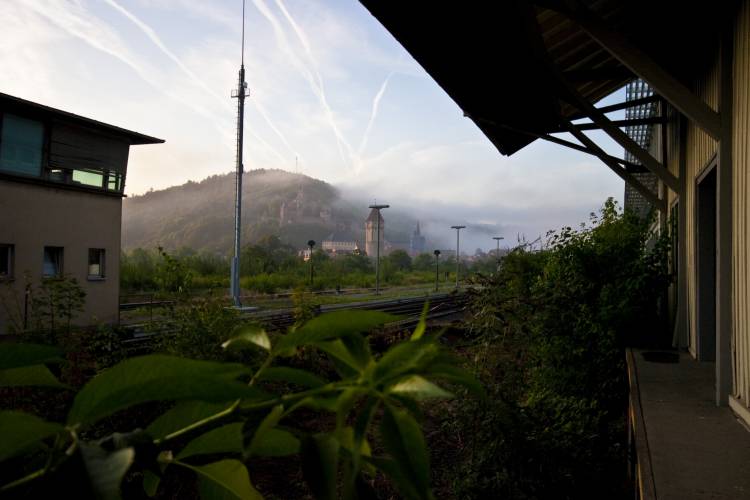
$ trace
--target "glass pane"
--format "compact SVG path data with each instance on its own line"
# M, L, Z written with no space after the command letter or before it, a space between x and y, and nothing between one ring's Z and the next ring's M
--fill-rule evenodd
M101 172L82 170L74 170L72 178L74 183L101 188L103 185L103 173Z
M2 124L2 134L0 138L0 170L32 176L40 176L44 136L44 127L42 123L5 113Z
M48 176L49 180L56 182L65 182L66 178L66 174L65 170L61 169L48 169Z
M44 252L43 275L46 277L52 277L62 275L62 248L58 247L45 247Z
M121 174L113 172L110 172L108 176L108 189L112 191L121 191Z
M0 246L0 278L7 277L11 275L10 262L11 264L11 248L8 246Z
M104 249L89 249L88 266L88 275L91 277L104 277Z

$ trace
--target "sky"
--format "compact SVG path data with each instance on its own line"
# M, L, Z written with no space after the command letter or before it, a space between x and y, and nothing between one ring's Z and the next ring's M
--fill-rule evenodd
M623 182L596 158L539 140L510 157L503 157L451 99L360 3L353 0L246 0L244 64L250 97L246 100L245 169L276 168L299 172L330 182L366 206L377 199L424 221L426 232L436 240L451 237L451 224L468 224L465 236L468 247L495 248L490 236L501 235L513 243L520 234L532 240L549 229L581 223L610 196L622 200ZM167 140L165 144L131 147L126 190L130 196L234 170L236 102L229 94L236 85L241 54L242 0L1 0L0 13L4 28L0 31L0 91ZM596 132L591 136L611 154L621 156L621 148ZM622 91L602 103L623 100Z

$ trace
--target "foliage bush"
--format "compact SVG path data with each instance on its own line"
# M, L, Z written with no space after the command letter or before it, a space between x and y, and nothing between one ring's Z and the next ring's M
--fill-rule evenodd
M483 390L440 345L437 338L426 335L423 320L408 341L395 344L379 357L372 353L365 333L394 317L374 310L323 314L274 339L257 327L239 327L221 347L227 352L253 350L266 353L260 365L199 360L159 354L131 358L101 372L76 393L62 421L49 420L11 408L0 411L0 494L7 497L44 498L74 490L76 497L118 498L121 486L139 484L147 496L170 496L169 485L180 484L182 495L192 495L190 484L195 484L202 498L262 499L251 479L254 464L270 459L300 461L307 487L315 498L374 498L374 478L385 475L405 499L431 499L429 456L419 422L421 401L449 397L450 393L433 382L438 380L463 386L481 395ZM29 344L6 344L0 352L0 379L5 387L44 386L57 391L69 391L49 370L60 364L60 352L52 346ZM330 380L288 364L299 350L318 350L332 367ZM157 404L163 413L142 423L132 418L134 410ZM309 428L306 424L311 413L330 416L324 428ZM128 422L128 427L110 429L105 423ZM116 418L125 410L131 417L128 421Z
M458 498L625 498L625 450L624 441L627 390L624 361L624 346L654 336L663 325L659 303L669 281L666 264L667 241L663 238L650 248L648 224L628 213L622 214L610 199L597 216L593 214L590 224L579 229L566 228L550 235L547 250L530 253L519 247L503 258L499 272L479 279L471 303L473 317L470 325L472 344L466 352L490 395L484 403L469 402L454 410L455 416L442 423L468 441L459 467L452 467L453 487Z

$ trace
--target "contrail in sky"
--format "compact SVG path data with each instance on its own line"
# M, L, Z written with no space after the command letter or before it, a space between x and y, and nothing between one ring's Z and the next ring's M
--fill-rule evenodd
M162 41L156 33L155 30L136 16L113 0L104 0L106 3L126 17L145 33L150 40L169 58L197 85L203 89L212 96L224 107L229 110L233 109L226 98L221 96L216 92L186 66L179 57L170 50ZM284 135L275 125L270 118L261 104L256 100L252 100L261 115L271 129L282 141L285 145L295 156L300 156L292 146ZM274 152L284 161L282 156L276 151Z
M372 104L371 114L361 142L358 151L358 155L360 158L366 147L370 133L378 112L380 101L394 72L390 72L383 82L379 90L374 97Z
M316 68L316 64L310 50L310 46L304 34L285 8L280 3L279 5L285 16L292 26L308 56L308 60L315 73L314 77L309 67L301 62L289 45L286 35L276 17L270 10L263 0L252 0L255 6L271 25L278 43L305 77L313 92L318 98L337 141L337 147L342 160L349 164L353 158L353 150L339 129L330 106L325 95L322 79Z
M185 106L209 120L220 134L226 134L226 127L221 124L214 113L175 93L169 91L151 76L150 72L140 65L113 33L102 29L100 22L93 23L83 17L84 12L80 6L74 7L69 4L62 5L48 2L44 5L36 1L32 1L25 3L34 11L70 35L81 40L91 47L117 59L133 70L138 77L165 96ZM284 163L289 162L277 150L250 129L249 134L272 154L277 157ZM75 7L80 11L75 13Z

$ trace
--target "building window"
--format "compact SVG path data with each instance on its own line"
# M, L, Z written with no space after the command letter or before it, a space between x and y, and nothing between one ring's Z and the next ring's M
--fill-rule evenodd
M6 113L2 118L2 131L0 135L0 170L30 176L40 177L41 172L44 138L44 127L43 123Z
M91 279L103 279L105 275L105 249L89 249L88 256L88 277Z
M44 247L43 276L44 278L62 277L63 273L63 247Z
M14 252L14 246L7 244L0 244L0 280L13 278Z

